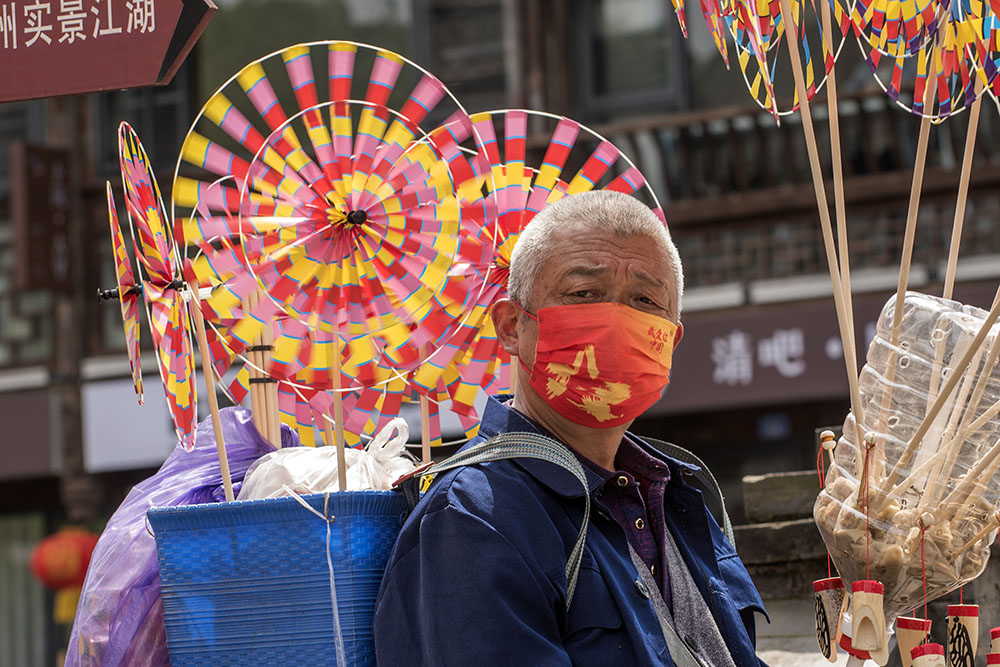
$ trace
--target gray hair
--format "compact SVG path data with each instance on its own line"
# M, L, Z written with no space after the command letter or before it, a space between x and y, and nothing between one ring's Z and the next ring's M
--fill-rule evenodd
M521 233L512 252L508 285L508 290L511 298L526 307L530 304L532 287L543 264L550 255L549 246L553 232L567 224L578 224L588 231L609 232L621 237L644 236L656 239L660 243L676 281L677 314L680 314L683 291L683 271L679 254L666 227L651 209L634 197L616 191L596 190L567 196L542 209L529 223Z

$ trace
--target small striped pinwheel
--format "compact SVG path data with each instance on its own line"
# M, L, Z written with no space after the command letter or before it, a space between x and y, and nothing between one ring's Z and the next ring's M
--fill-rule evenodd
M140 337L138 303L141 290L135 280L131 264L120 227L112 190L111 183L107 182L106 186L109 220L115 263L118 299L120 303L127 351L135 389L139 404L143 404L143 394L139 342Z
M787 58L787 41L784 37L786 27L779 0L752 3L745 0L732 0L725 5L725 15L735 41L738 61L751 95L760 106L777 117L797 112L799 104L790 78L784 82L784 88L779 89L778 72L785 70L778 68L778 59ZM842 28L847 22L849 8L842 6L839 0L789 0L798 35L807 96L811 100L825 83L844 42L843 34L833 28L834 22ZM783 109L777 107L776 95L785 96L793 100L791 107ZM829 30L824 30L823 11L832 11ZM821 57L813 57L817 51Z
M967 108L986 90L997 84L998 23L990 5L983 0L955 0L946 3L935 0L900 2L866 2L858 0L852 19L862 52L879 85L894 102L914 115L924 116L936 122ZM913 94L912 100L900 93L911 86ZM925 93L930 95L932 106L925 109Z
M132 227L138 261L145 274L142 280L142 287L160 374L172 419L181 444L189 450L193 447L197 416L193 358L187 308L183 294L184 286L176 270L177 265L161 195L147 155L131 126L123 122L119 128L119 153L128 214Z

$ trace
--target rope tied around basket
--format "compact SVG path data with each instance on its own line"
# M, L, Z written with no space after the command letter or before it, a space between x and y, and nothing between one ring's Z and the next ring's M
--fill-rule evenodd
M336 661L337 667L347 667L346 663L343 637L339 615L335 585L335 578L330 546L331 536L331 524L336 521L336 516L329 516L328 505L330 492L324 493L324 506L322 514L306 502L301 496L286 485L281 486L285 492L311 513L323 520L326 525L326 556L328 568L332 611L334 638L336 653Z

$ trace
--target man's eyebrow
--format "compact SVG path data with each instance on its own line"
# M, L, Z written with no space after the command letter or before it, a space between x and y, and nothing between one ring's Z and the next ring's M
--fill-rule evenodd
M650 283L657 286L657 287L666 288L666 283L647 272L641 269L635 269L634 274L636 277L644 282Z
M590 277L607 274L611 270L606 267L587 265L578 265L568 268L564 275L569 276L573 276L577 275L581 276Z

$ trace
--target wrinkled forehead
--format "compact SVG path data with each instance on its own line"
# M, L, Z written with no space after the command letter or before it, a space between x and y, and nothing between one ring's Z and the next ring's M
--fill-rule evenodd
M597 274L623 261L628 261L635 266L635 273L645 279L667 286L673 291L676 280L673 271L671 256L663 237L641 231L633 234L621 234L609 229L600 229L574 220L552 231L549 237L541 274L563 273L567 272Z

